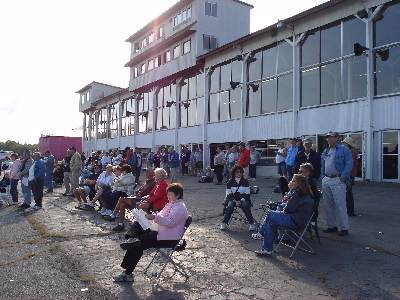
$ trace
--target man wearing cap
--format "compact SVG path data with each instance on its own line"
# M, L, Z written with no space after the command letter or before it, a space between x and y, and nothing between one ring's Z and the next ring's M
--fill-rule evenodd
M335 233L339 230L336 225L336 219L338 219L340 228L338 235L341 236L347 236L349 227L348 222L348 218L346 206L346 184L350 177L353 164L351 151L345 146L338 142L338 133L329 132L326 137L327 137L328 147L323 152L321 158L322 191L325 205L325 210L326 220L328 228L323 232L328 233Z
M349 149L351 152L352 156L353 166L347 186L346 198L347 214L350 216L355 216L354 209L354 200L353 195L352 188L354 184L354 180L357 175L358 167L358 156L359 156L358 152L356 148L357 148L355 141L350 137L346 137L343 142Z
M295 139L291 139L291 146L287 149L287 153L286 160L285 159L287 172L288 181L291 181L292 177L293 177L295 164L296 156L299 150L298 146L297 145L297 139L293 138Z
M320 157L318 153L312 149L312 141L309 139L305 139L303 142L304 146L304 150L299 151L297 155L296 156L295 163L295 167L294 169L295 173L299 173L300 165L306 163L311 163L314 169L314 172L313 177L317 179L321 178L320 177Z

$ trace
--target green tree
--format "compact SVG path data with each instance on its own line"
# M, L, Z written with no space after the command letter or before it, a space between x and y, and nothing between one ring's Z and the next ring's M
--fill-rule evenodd
M28 150L32 152L38 149L38 145L36 144L22 144L14 141L8 140L5 142L0 142L0 150L8 151L12 151L18 153L18 154L22 154L24 151Z

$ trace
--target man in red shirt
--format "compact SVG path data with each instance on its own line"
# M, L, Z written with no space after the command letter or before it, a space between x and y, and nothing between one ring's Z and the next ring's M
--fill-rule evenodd
M239 144L239 151L240 153L239 158L236 164L241 167L245 170L245 174L248 174L248 169L250 161L250 150L246 148L245 143L244 144L243 142Z

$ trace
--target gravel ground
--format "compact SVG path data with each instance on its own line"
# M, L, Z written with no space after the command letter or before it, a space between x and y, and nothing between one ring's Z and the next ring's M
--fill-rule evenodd
M344 238L322 235L322 244L313 243L318 255L310 255L298 252L293 260L288 258L289 252L284 248L272 258L256 258L253 252L259 247L258 242L251 240L247 227L236 220L227 232L221 232L218 228L221 217L221 200L224 194L224 187L210 184L197 184L194 178L184 178L185 200L194 221L187 233L188 246L184 252L177 253L175 259L188 273L189 279L175 273L168 266L157 285L153 278L144 275L143 271L149 262L152 251L147 251L135 273L135 282L131 285L113 283L112 276L121 271L119 267L123 254L119 244L123 238L123 234L115 234L110 230L114 224L104 221L93 213L75 210L73 199L60 196L61 190L45 198L43 211L23 215L14 206L0 210L0 299L400 299L400 245L398 223L400 211L398 200L400 185L379 184L357 185L355 189L356 206L359 217L350 219L351 235ZM269 196L275 181L268 179L259 179L257 184L261 187L261 192L254 199L254 214L258 220L262 217L262 211L257 208ZM322 213L320 224L324 225Z

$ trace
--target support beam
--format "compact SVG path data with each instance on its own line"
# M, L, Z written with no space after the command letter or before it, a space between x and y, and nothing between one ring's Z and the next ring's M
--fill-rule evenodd
M209 91L210 87L210 77L214 70L213 68L208 68L204 70L204 112L202 128L203 146L203 170L209 165L209 161L210 159L208 143L207 130L208 121L209 109L209 101L210 95Z
M180 113L181 93L181 87L182 81L185 79L181 78L180 78L176 80L176 88L175 93L176 91L175 100L175 107L176 111L175 116L175 120L174 139L174 148L180 155L179 138L179 131L180 117Z
M157 121L157 100L158 94L161 88L161 87L158 86L153 89L153 99L152 99L148 101L152 101L153 105L152 116L152 147L152 151L156 151L156 142L155 137Z

